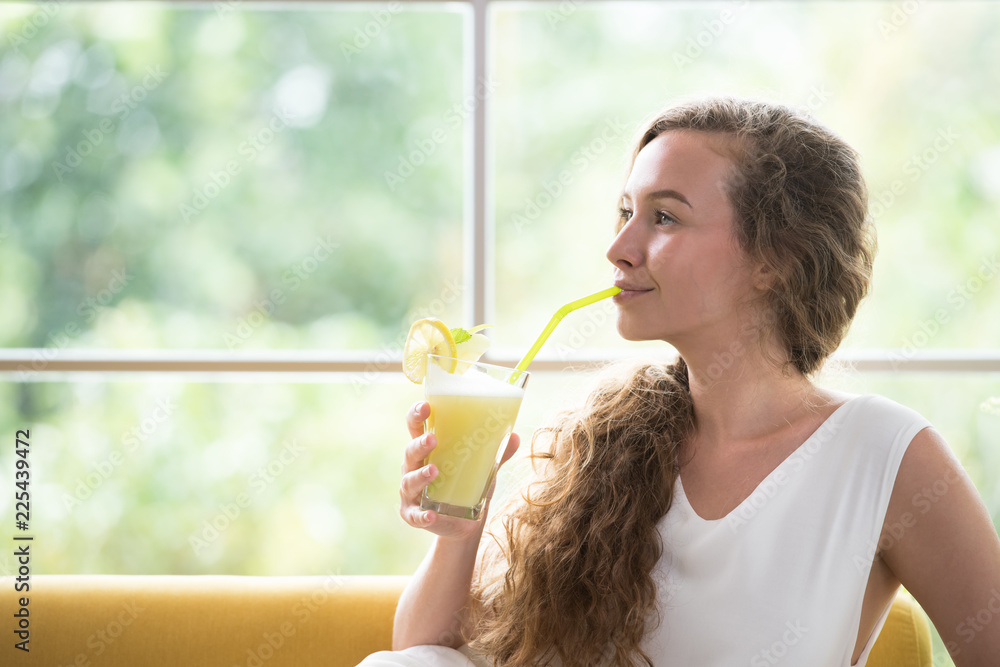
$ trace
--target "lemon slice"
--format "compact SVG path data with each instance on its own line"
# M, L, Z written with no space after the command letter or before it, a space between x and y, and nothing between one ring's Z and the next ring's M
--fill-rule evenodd
M450 331L442 321L436 318L424 318L416 321L412 324L406 339L403 350L403 373L410 381L418 384L422 383L427 371L428 354L440 355L451 359L437 364L450 373L454 372L457 364L454 358L457 354L457 349L455 341Z
M470 332L467 338L462 342L456 344L457 352L455 356L459 361L455 372L459 374L464 374L469 367L469 362L476 363L490 346L491 342L489 338L479 333L473 333Z

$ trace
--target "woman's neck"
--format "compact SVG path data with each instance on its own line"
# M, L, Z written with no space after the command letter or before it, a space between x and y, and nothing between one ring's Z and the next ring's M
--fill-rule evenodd
M723 351L701 348L680 351L687 364L695 417L697 439L701 446L724 446L729 443L759 440L791 424L831 400L830 395L816 387L808 378L789 366L782 370L775 360L781 358L766 352L755 342L729 347Z

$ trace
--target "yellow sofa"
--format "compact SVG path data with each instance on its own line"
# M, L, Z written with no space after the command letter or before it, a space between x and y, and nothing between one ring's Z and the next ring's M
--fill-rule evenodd
M28 599L28 653L15 649L11 633L18 621L12 615L21 609L12 576L0 579L5 639L0 650L0 665L48 667L352 667L369 653L390 648L392 621L397 599L408 578L387 576L271 577L213 576L33 575ZM931 667L930 629L920 608L907 597L900 595L869 660L869 667Z

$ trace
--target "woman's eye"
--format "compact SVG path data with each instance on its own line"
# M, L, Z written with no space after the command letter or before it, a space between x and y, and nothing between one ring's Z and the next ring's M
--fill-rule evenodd
M623 208L619 208L619 216L621 221L626 222L631 219L633 213L631 210L621 207Z
M658 224L671 225L677 222L670 214L663 211L656 211L656 217Z

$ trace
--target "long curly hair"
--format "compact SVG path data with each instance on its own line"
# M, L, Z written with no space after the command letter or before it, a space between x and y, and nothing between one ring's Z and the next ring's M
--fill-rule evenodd
M678 451L696 426L685 361L681 357L673 364L647 363L618 372L598 384L582 407L561 413L553 424L534 433L530 454L535 480L491 522L472 589L469 645L499 666L560 664L569 667L653 665L640 643L658 621L653 570L663 550L656 526L670 508L679 467ZM729 98L712 98L669 108L651 121L639 136L632 158L661 133L679 130L703 132L720 138L734 166L726 191L735 212L735 236L746 255L772 269L773 280L758 306L771 315L761 319L760 337L778 341L785 357L774 362L806 375L813 373L839 344L869 286L875 241L867 217L867 191L853 150L842 139L793 109L762 102Z

